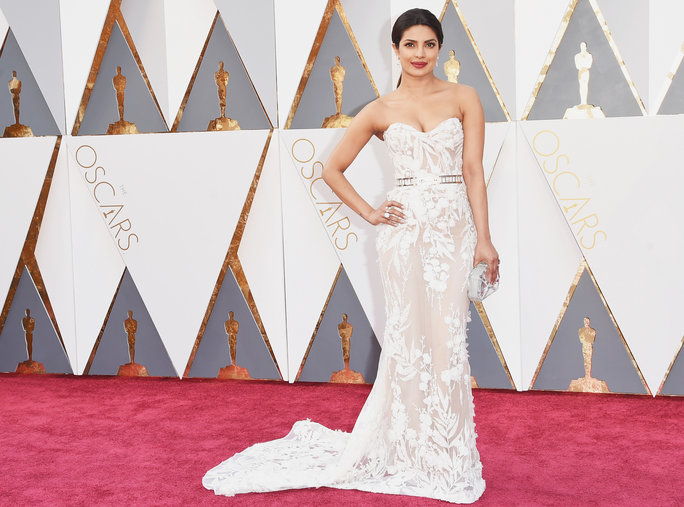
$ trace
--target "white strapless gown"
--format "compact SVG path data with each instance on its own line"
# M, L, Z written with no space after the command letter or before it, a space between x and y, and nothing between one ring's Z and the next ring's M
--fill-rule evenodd
M465 330L470 318L466 279L473 262L476 233L464 183L439 183L439 174L461 174L463 131L459 118L449 118L425 133L403 123L392 123L383 135L398 177L417 177L417 185L393 187L386 197L403 203L407 221L397 226L379 224L376 245L386 304L386 326L376 379L351 433L330 429L308 419L297 421L287 435L282 438L253 445L209 470L202 479L204 487L222 495L327 486L383 493L428 497L458 503L473 503L486 489L476 439L473 400Z

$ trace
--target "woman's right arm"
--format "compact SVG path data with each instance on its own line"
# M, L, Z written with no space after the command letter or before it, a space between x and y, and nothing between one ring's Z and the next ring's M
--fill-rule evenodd
M344 203L370 223L374 225L381 223L397 225L404 219L402 211L390 209L390 217L386 219L383 215L387 205L403 207L398 201L385 201L376 209L362 198L343 174L345 170L349 167L361 150L375 133L383 127L376 126L377 111L379 104L374 101L365 106L353 119L342 138L333 151L325 164L322 174L323 179L333 191Z

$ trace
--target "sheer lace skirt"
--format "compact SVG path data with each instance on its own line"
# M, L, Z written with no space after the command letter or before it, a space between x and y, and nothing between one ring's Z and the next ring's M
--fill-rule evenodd
M398 226L380 225L376 240L379 267L383 285L387 320L376 380L351 433L329 429L308 419L297 422L286 436L277 440L256 444L213 468L203 478L203 485L219 494L232 495L237 493L324 486L396 494L423 496L461 503L471 503L478 499L485 489L480 458L475 442L474 406L471 385L465 326L470 320L467 280L472 265L476 235L464 184L434 184L393 188L387 197L403 203L407 222Z

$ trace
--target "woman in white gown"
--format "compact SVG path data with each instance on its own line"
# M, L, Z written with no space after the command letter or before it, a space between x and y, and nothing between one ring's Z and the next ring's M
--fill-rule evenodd
M487 262L490 281L497 277L499 260L489 235L486 192L482 163L484 120L481 104L473 87L441 81L433 73L443 38L440 22L430 11L413 8L397 18L392 33L393 48L402 66L402 75L398 89L372 102L357 114L327 162L323 174L325 181L348 206L378 228L376 244L385 298L386 326L376 379L351 433L330 429L307 419L298 421L284 438L255 444L206 472L202 485L221 495L323 486L435 498L457 503L472 503L481 496L485 488L474 423L474 409L465 329L470 319L466 277L477 262ZM367 204L342 174L373 134L383 139L392 158L397 182L378 209Z

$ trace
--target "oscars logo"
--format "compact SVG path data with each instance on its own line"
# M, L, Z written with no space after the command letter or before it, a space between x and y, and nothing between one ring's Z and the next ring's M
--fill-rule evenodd
M25 309L25 315L22 319L22 327L24 331L27 348L28 359L18 364L16 369L16 373L29 374L38 374L45 373L45 369L43 364L39 362L33 361L32 357L33 347L33 334L35 327L35 319L30 314L30 309Z
M135 347L137 327L137 321L133 317L133 312L129 310L128 313L128 317L124 322L124 329L127 335L130 362L119 367L117 375L122 376L149 376L145 366L135 363Z
M227 88L230 76L228 71L224 70L224 62L220 60L218 69L214 75L217 87L220 110L220 117L212 120L208 123L207 131L217 131L240 130L240 126L236 120L226 117L226 102Z
M236 355L237 337L239 329L239 322L234 319L234 312L229 310L229 318L225 323L225 330L228 337L228 342L231 361L231 364L219 369L217 378L222 379L243 379L245 380L252 379L247 369L237 365Z
M580 42L581 51L575 55L575 65L578 70L578 76L580 96L580 104L567 109L564 114L563 119L570 119L604 118L605 116L600 107L592 105L587 103L588 95L588 85L590 74L589 70L593 62L593 58L586 48L586 42Z
M590 321L589 317L584 317L584 326L578 330L579 339L581 343L583 357L585 376L572 380L569 385L569 391L580 392L607 393L610 392L606 382L592 377L591 375L593 344L596 338L596 330L590 327Z
M135 134L139 133L135 124L124 120L124 96L126 85L126 77L121 72L121 67L117 65L116 73L113 79L113 85L116 95L117 105L119 117L118 121L109 125L106 134Z
M448 81L454 83L458 83L458 76L460 72L460 63L455 57L455 52L452 48L449 52L449 59L444 63L443 67Z
M353 327L348 321L348 315L345 313L342 314L342 322L338 324L338 331L341 341L341 346L344 364L344 368L333 373L330 378L330 382L337 383L365 383L364 377L361 373L351 370L350 365L350 341L353 331Z
M336 113L325 118L322 124L322 128L344 128L348 127L352 120L352 117L341 113L342 107L343 83L346 71L340 62L341 60L339 56L335 56L335 63L330 69L330 76L332 81L336 107Z
M20 124L20 98L22 83L17 77L17 72L12 70L12 76L8 83L9 91L12 97L15 121L14 125L7 126L4 130L3 137L32 137L33 133L30 127Z

